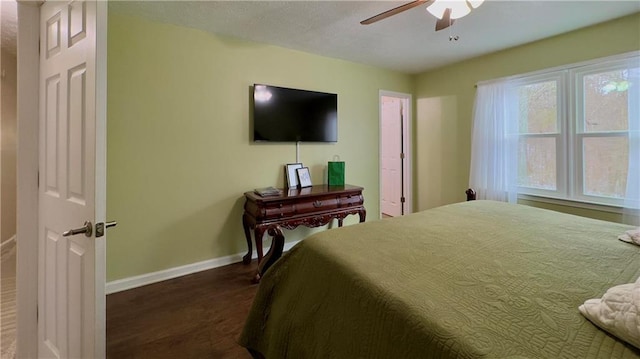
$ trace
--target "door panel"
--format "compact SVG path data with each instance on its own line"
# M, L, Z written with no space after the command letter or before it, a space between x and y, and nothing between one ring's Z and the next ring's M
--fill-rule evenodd
M45 159L46 163L41 174L46 180L46 193L50 196L59 197L58 178L58 153L57 149L58 141L59 116L58 115L60 108L60 76L56 74L46 80L44 101L46 106L45 111L44 135L45 139Z
M381 159L382 175L381 212L391 216L400 216L402 213L401 195L402 191L402 166L401 162L402 144L401 138L402 134L401 100L396 98L386 97L382 97L382 108Z
M96 222L97 205L96 200L96 38L96 1L47 1L40 8L41 39L40 64L40 109L39 258L38 335L39 341L38 356L42 358L93 358L105 355L96 350L96 337L95 333L104 325L98 319L96 301L99 293L104 293L104 280L96 276L96 234L64 236L65 231L83 226L84 221Z
M85 155L87 151L86 144L86 137L84 131L87 128L85 115L86 111L83 95L87 91L86 86L86 65L82 64L73 69L69 70L69 103L68 116L69 122L67 143L68 147L67 154L67 193L68 199L80 205L86 205L86 197L85 178L88 174L88 167Z

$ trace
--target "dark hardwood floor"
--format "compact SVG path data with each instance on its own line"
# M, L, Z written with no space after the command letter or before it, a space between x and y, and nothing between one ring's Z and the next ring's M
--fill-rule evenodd
M247 351L236 343L258 287L249 281L256 269L255 262L250 265L239 263L197 273L113 294L107 295L107 358L154 358L251 358Z

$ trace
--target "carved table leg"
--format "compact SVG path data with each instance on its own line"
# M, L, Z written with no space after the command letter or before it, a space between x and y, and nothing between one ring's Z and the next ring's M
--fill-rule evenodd
M270 248L263 261L259 263L257 272L253 280L254 283L259 283L261 278L271 265L272 265L282 256L284 245L285 239L280 227L273 227L268 230L268 234L273 237L272 243Z
M343 225L343 218L338 218L338 227L342 227Z
M257 225L256 226L254 232L254 237L256 248L258 260L258 264L262 261L263 255L263 242L262 240L265 229L264 227Z
M360 210L359 213L360 223L365 222L366 216L366 210L364 209Z
M245 265L250 263L251 262L252 254L252 246L250 230L249 217L245 214L244 213L242 218L243 222L243 226L246 239L248 248L248 252L247 253L243 258L243 262Z

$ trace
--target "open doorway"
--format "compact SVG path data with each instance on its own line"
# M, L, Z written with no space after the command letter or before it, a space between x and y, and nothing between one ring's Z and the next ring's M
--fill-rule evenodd
M381 91L379 99L380 107L380 205L381 217L394 217L404 215L412 212L411 159L411 95L385 91Z
M0 345L2 358L13 358L15 354L16 334L16 258L17 254L16 235L16 214L17 182L16 178L17 150L17 15L17 4L15 0L9 1L0 1L0 147L0 314Z

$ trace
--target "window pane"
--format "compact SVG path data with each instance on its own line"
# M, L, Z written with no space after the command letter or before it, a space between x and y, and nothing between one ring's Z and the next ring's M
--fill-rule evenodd
M555 138L546 137L542 138L521 138L519 142L518 165L518 184L522 186L541 189L553 190L557 189L556 181L557 177L556 170L556 142Z
M518 87L519 107L519 132L532 134L537 133L556 133L558 128L557 123L557 84L555 80Z
M584 164L584 194L617 198L623 198L626 190L628 159L628 137L615 137L597 138L584 138L583 142Z
M584 128L586 132L611 131L628 130L629 87L640 84L632 84L629 74L629 70L625 69L583 76L584 106Z

